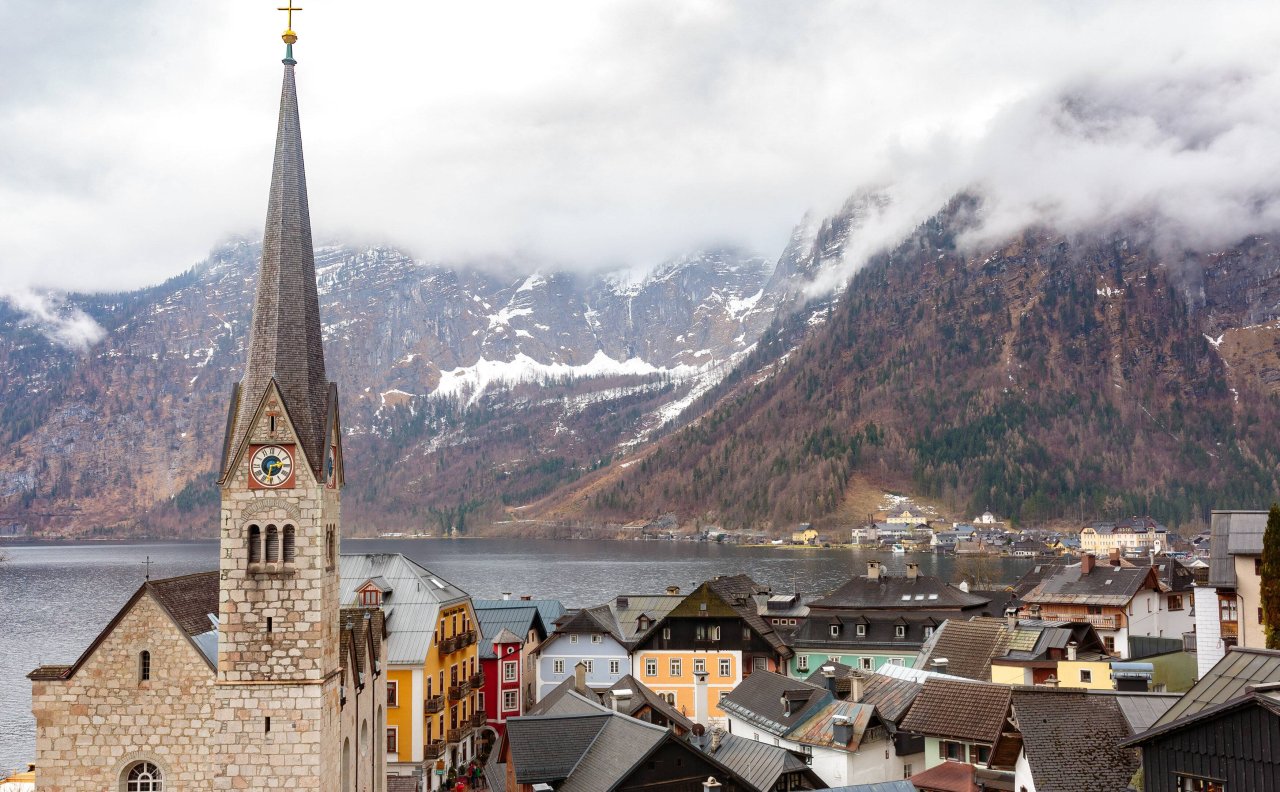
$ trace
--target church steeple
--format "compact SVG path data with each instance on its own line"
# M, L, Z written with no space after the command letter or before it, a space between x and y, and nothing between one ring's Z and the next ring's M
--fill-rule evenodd
M229 415L221 477L224 481L243 443L270 383L274 379L302 450L314 474L321 479L326 465L328 419L331 408L331 391L325 369L305 171L295 81L292 47L297 37L290 28L283 37L287 45L274 160L259 276L245 371Z

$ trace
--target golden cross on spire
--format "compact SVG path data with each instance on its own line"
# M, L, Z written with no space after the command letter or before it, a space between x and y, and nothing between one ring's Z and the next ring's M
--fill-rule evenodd
M302 8L293 6L293 0L288 0L288 6L277 8L277 10L287 12L287 29L283 35L286 41L290 45L296 41L297 37L292 28L292 12L304 10ZM292 37L293 41L288 40Z

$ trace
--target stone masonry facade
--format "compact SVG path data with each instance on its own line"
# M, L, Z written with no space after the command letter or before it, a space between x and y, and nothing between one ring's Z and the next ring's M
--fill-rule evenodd
M209 760L214 673L205 659L150 596L144 594L69 680L32 680L32 710L37 723L38 788L43 792L114 792L120 788L120 776L128 765L141 760L153 762L164 772L166 792L197 792L212 788L212 765ZM150 653L150 681L139 681L139 656L144 650Z

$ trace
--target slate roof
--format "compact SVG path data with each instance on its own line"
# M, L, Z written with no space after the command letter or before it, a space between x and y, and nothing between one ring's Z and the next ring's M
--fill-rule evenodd
M612 717L607 711L594 714L574 715L523 716L509 719L507 723L507 739L510 744L511 758L515 765L516 782L522 784L550 783L562 781L568 777Z
M385 615L379 608L358 607L354 608L341 608L339 616L341 634L340 641L342 664L346 664L348 658L354 655L355 671L361 674L371 671L365 666L371 659L376 662L380 657L385 625ZM350 651L353 646L355 653Z
M1178 693L1130 693L1110 691L1096 691L1101 694L1110 694L1119 707L1129 726L1130 734L1137 734L1150 728L1182 697Z
M595 694L589 691L586 696L577 690L575 677L572 674L536 702L525 715L533 716L557 714L562 715L599 713L610 711L600 704Z
M1068 689L1020 688L1012 692L1013 711L1036 788L1045 792L1124 792L1140 764L1137 752L1119 745L1131 736L1129 725L1114 697L1093 695Z
M1280 651L1238 647L1233 647L1162 716L1156 721L1155 726L1160 727L1172 722L1247 695L1249 686L1280 682Z
M669 737L667 730L629 717L615 715L607 719L604 728L592 743L563 784L557 787L557 792L602 792L609 789L619 781L660 743Z
M1013 586L1014 594L1019 598L1023 597L1037 586L1047 576L1067 564L1068 559L1064 557L1039 561L1026 572Z
M1005 726L1010 704L1011 688L1003 685L946 679L931 678L926 680L908 712L899 725L901 730L928 736L994 744Z
M1055 568L1049 571L1037 586L1022 597L1025 602L1036 604L1071 604L1125 606L1143 586L1153 571L1150 566L1134 567L1114 567L1105 563L1098 563L1089 574L1081 574L1082 564L1076 563Z
M384 598L382 608L385 615L388 634L386 662L390 665L421 665L431 649L441 607L458 603L467 599L467 593L400 553L378 553L374 554L342 554L340 558L340 604L356 605L356 589L370 578L382 576L392 588L392 593Z
M616 691L631 690L630 710L624 714L634 716L637 711L647 705L672 723L677 724L687 732L693 729L694 723L650 688L632 675L628 674L623 676L606 691L603 703L607 706L612 699L608 694Z
M864 684L861 702L874 706L882 721L898 724L910 709L913 702L923 688L921 683L874 673Z
M789 658L794 654L780 634L759 614L754 596L768 590L744 574L729 576L720 576L708 582L708 587L738 614L748 626L770 644L774 651L784 658Z
M1216 587L1234 587L1237 583L1233 554L1260 554L1262 537L1268 516L1268 511L1231 511L1223 510L1211 512L1210 541L1210 569L1207 584Z
M336 410L337 393L326 377L304 162L293 64L285 61L276 145L258 280L244 376L233 397L224 444L223 476L227 473L233 456L240 448L269 385L274 379L312 471L320 480L329 445L326 437L331 409Z
M823 788L815 792L917 792L915 785L908 780L898 780L894 781L880 782L833 788Z
M904 609L949 610L981 607L989 602L987 598L964 592L932 576L920 575L914 578L881 575L874 579L864 576L854 577L824 597L809 604L811 610L826 609Z
M1221 704L1215 705L1155 727L1127 740L1123 745L1130 747L1137 747L1145 744L1153 738L1180 731L1185 728L1192 727L1245 708L1258 706L1271 715L1280 718L1280 692L1273 689L1255 690ZM1215 738L1209 737L1210 742Z
M790 640L793 648L829 650L844 649L849 651L879 649L915 652L927 639L926 630L935 629L950 617L956 616L960 611L880 610L860 611L854 614L841 610L820 610L813 609L804 623L795 629ZM841 634L832 637L830 630L833 625L839 625ZM897 626L904 626L904 636L897 637ZM857 625L862 625L865 635L857 635Z
M473 603L479 630L482 636L479 647L479 658L484 659L494 659L493 642L504 631L513 635L515 641L523 642L530 630L537 630L541 637L545 637L547 632L537 607L527 604L522 604L518 601L507 601L504 607L478 607Z
M385 787L386 792L418 792L417 779L413 776L404 776L388 774Z
M28 674L30 680L58 680L71 678L144 594L149 594L168 615L206 661L212 670L216 670L216 628L210 616L216 617L219 610L219 572L211 571L144 582L72 665L43 665Z
M704 753L725 766L747 783L761 792L770 792L775 788L778 778L786 773L805 771L810 772L804 761L786 749L729 733L716 727L710 734L710 743Z
M763 670L756 670L718 703L721 709L754 724L774 735L781 736L787 734L807 717L807 713L831 700L833 695L825 688ZM786 714L783 698L792 700L790 714Z

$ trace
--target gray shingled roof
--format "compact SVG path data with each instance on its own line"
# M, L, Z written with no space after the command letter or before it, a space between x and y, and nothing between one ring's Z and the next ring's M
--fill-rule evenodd
M467 593L400 553L379 553L375 554L342 554L340 558L340 604L356 605L356 588L372 578L382 576L394 592L383 601L389 635L387 641L387 663L391 665L421 665L430 650L441 607L466 600Z
M560 716L523 716L510 719L507 723L507 739L510 744L511 758L515 766L516 782L522 784L551 783L563 781L571 774L591 744L598 736L612 716L607 711L595 714Z
M1082 563L1077 563L1052 569L1033 590L1024 595L1023 600L1028 603L1039 604L1071 604L1125 606L1142 587L1153 569L1149 566L1135 567L1114 567L1105 563L1099 563L1087 574L1082 574Z
M938 610L976 608L988 603L990 599L965 592L932 576L919 575L914 578L881 575L874 579L864 576L854 577L825 597L810 603L811 612L820 609L905 609Z
M256 297L248 346L247 362L228 426L229 437L224 442L223 475L248 432L250 425L272 380L276 382L300 444L315 475L320 479L329 444L326 437L331 401L336 403L336 388L332 390L326 375L305 172L293 63L285 62L275 154Z
M716 727L711 734L711 741L705 753L724 765L735 774L758 790L773 790L780 776L786 773L808 770L805 762L786 749L729 733Z
M1265 529L1268 511L1212 511L1210 531L1210 566L1208 585L1218 587L1235 587L1236 579L1233 553L1261 553L1261 537ZM1245 550L1255 546L1257 550Z
M990 671L992 658L1004 652L1004 641L1009 630L1005 619L979 618L970 621L948 620L936 632L924 647L916 663L916 667L930 670L934 668L933 662L940 659L947 660L946 673L953 675L986 682L991 679Z
M1233 647L1155 723L1155 727L1161 727L1174 721L1249 694L1249 686L1280 682L1280 651L1237 647Z
M806 719L806 713L830 701L833 697L826 688L764 670L756 670L720 701L721 709L756 725L772 734L780 736L788 733ZM783 702L784 698L791 700L790 714Z
M607 719L604 728L592 743L563 784L557 788L558 792L602 792L611 788L619 781L661 742L668 737L667 730L629 717L615 715Z
M1084 691L1041 689L1016 689L1012 695L1013 710L1036 788L1045 792L1124 792L1140 763L1137 751L1118 746L1130 736L1129 726L1114 697L1091 695Z
M631 691L630 711L623 714L634 716L635 712L647 705L670 722L678 725L687 732L693 729L694 723L641 681L629 674L623 676L606 691L604 703L608 704L612 697L607 694L617 691L627 690Z

